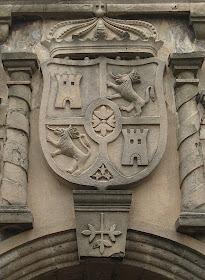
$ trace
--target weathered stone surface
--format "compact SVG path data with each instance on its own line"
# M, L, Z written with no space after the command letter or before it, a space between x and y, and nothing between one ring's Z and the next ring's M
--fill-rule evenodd
M12 280L23 278L43 280L53 280L57 277L63 280L69 279L82 279L87 276L90 280L95 280L100 277L109 277L105 280L115 277L120 280L124 280L128 278L134 280L143 274L144 280L151 280L155 279L159 280L176 279L185 280L189 279L200 280L204 280L204 256L200 252L194 250L188 246L181 243L141 231L133 230L128 232L126 252L126 256L123 262L115 259L99 259L94 258L79 262L77 254L76 237L74 229L73 230L61 231L51 235L45 235L38 239L34 239L8 251L0 259L0 278L7 280L10 278ZM192 238L187 237L187 241L191 242ZM204 243L200 248L204 250ZM19 260L26 260L23 262Z
M28 105L30 105L31 93L30 89L27 87L29 86L21 85L21 82L14 81L12 85L11 86L11 82L7 85L10 87L9 92L9 97L17 97L22 99L26 101L27 101ZM25 104L24 106L26 106Z
M29 118L28 111L24 111L22 108L18 108L18 109L13 108L8 111L7 120L7 124L8 128L13 129L11 128L21 130L27 134L29 137L29 121L28 116Z
M0 208L0 231L11 228L10 229L22 231L30 229L32 229L33 222L33 218L32 214L29 210L24 207L10 206L5 206Z
M59 279L124 279L163 280L167 279L188 280L202 280L204 276L204 249L205 236L203 230L203 221L196 227L197 216L203 219L203 213L197 210L193 219L193 212L188 217L188 223L183 214L188 213L183 210L180 225L188 228L190 224L197 229L191 232L180 230L183 234L175 231L174 224L180 212L181 195L187 198L182 201L191 208L196 206L196 201L202 210L204 201L203 190L204 190L201 161L205 148L203 137L204 109L200 102L196 107L195 98L197 93L203 91L205 84L204 66L197 72L197 67L191 62L190 71L181 72L176 81L176 93L174 97L173 78L170 69L166 67L163 83L163 91L168 117L168 140L166 150L159 164L151 174L136 184L132 182L133 192L128 229L126 253L124 260L109 258L88 258L79 264L77 252L74 213L71 188L77 187L72 183L59 180L47 165L42 152L38 133L39 105L41 100L43 79L39 70L38 77L30 81L29 70L14 72L11 65L8 81L9 101L9 108L6 128L5 116L7 112L7 97L6 78L0 66L0 97L3 102L0 106L0 139L2 151L7 137L15 140L15 145L22 144L28 152L29 166L27 171L15 163L4 161L4 181L15 182L17 186L27 185L26 199L35 219L34 229L20 234L21 229L5 228L0 245L0 278L5 280L28 279L50 280ZM120 22L127 20L147 22L156 28L159 39L164 41L156 56L166 64L169 54L174 52L183 53L204 50L205 46L194 33L194 23L190 26L189 17L192 4L196 8L198 3L189 1L125 1L106 1L100 4L93 1L56 1L51 4L42 1L12 1L12 25L6 42L0 46L0 51L15 52L34 52L42 63L50 58L50 53L40 42L45 39L51 28L61 22L94 17L93 12L99 11L97 5L107 12L108 17ZM59 141L59 136L55 135L52 129L57 128L67 129L70 123L65 118L70 111L82 110L83 102L78 101L85 95L90 96L92 85L97 96L98 89L107 91L111 97L121 94L117 76L132 76L134 54L129 55L124 48L123 61L118 57L118 65L109 69L106 73L105 83L100 83L101 79L96 78L94 68L84 76L81 72L80 60L70 60L65 67L69 66L70 72L62 71L65 82L60 75L59 83L54 76L51 89L61 88L58 101L53 100L53 108L61 112L63 123L55 123L46 128L47 136L51 137L54 144ZM150 164L150 152L157 141L158 131L153 135L154 143L149 142L150 133L156 126L151 122L148 127L141 123L139 127L127 126L123 122L121 136L122 144L113 145L108 152L113 155L109 160L117 159L127 173L132 168L136 171L145 168L141 163L130 148L127 129L130 129L130 133L137 132L142 128L144 137L149 143L148 147L143 147L143 164ZM118 107L122 106L129 111L119 110L123 117L141 120L144 116L154 117L158 108L149 116L150 108L159 105L158 98L130 111L131 102L120 97L120 99L111 99ZM145 90L149 85L148 81L154 77L141 66L134 63L141 77L141 83L132 83L132 89L145 100ZM107 165L98 165L92 175L100 180L108 178L113 174L107 172ZM105 229L109 231L115 222L106 225L107 217L103 211L99 213L90 225L97 225L96 230L100 228L99 224L102 213ZM78 132L86 135L95 154L99 153L96 143L79 124L73 124ZM72 160L68 163L68 156L61 162L62 155L50 158L55 163L63 163L59 168L72 170ZM18 203L23 197L16 199L22 189L15 188L15 192L10 195L4 193L3 204L8 204L11 199ZM92 120L99 121L99 114L105 117L109 108L108 102L104 107L94 109ZM182 155L188 155L180 166L185 175L181 176L182 192L180 193L178 165ZM100 135L108 135L114 132L97 127L92 127L94 133ZM116 52L118 42L111 48L112 54L105 48L108 58L122 55ZM21 126L29 110L28 119L30 124L29 135L27 130ZM86 153L78 138L72 140L81 152ZM72 74L78 77L74 82L80 86L71 91ZM48 152L52 153L58 149L47 141ZM203 12L201 8L195 15L203 19ZM186 175L192 167L196 168L191 177ZM89 235L83 235L84 239L89 246ZM178 117L181 124L177 140ZM63 82L71 84L63 90ZM71 101L76 93L77 104ZM90 230L87 223L82 231ZM116 244L123 234L116 236ZM90 163L95 165L95 159L90 158ZM126 147L122 158L122 145ZM132 180L132 174L126 173L128 178ZM97 28L99 33L103 36L103 30ZM109 236L105 234L104 239L110 241ZM85 60L88 65L93 57ZM85 184L85 180L81 180L80 187ZM13 120L8 128L9 117ZM73 54L73 58L79 58L78 54ZM111 34L119 39L121 35ZM116 124L111 117L110 124ZM195 154L190 147L196 147ZM187 191L188 184L193 191ZM196 180L199 184L195 192ZM190 114L199 110L199 114ZM99 203L105 200L99 197ZM115 231L119 231L117 222ZM85 77L90 81L85 84ZM196 135L200 134L199 143ZM195 19L192 12L190 18ZM98 248L91 250L100 252ZM31 89L36 89L31 95ZM77 121L75 115L72 121ZM2 0L1 5L7 2ZM93 40L92 47L96 46ZM6 203L5 196L9 199ZM90 204L88 199L87 208ZM126 65L121 65L126 61ZM89 105L93 102L89 100Z
M4 178L6 178L11 181L16 182L16 184L23 186L25 186L27 182L27 173L25 169L24 169L22 173L22 169L20 169L18 165L10 163L11 162L4 162Z
M9 100L9 108L6 119L7 133L5 140L3 158L3 171L1 191L2 203L0 210L5 208L3 207L8 204L7 210L11 212L9 216L3 209L1 214L2 218L2 229L10 228L15 229L15 218L17 223L22 229L26 230L32 227L32 223L33 219L30 210L28 221L27 218L28 215L24 213L22 215L21 206L26 207L27 201L27 189L28 155L28 145L30 129L29 126L29 115L31 91L29 87L30 85L31 76L37 69L37 60L35 55L31 53L4 53L2 56L4 67L7 71L10 77ZM17 214L12 216L13 207L9 210L10 205L16 205L16 209L15 210ZM7 215L8 217L8 223L4 222L7 220ZM26 82L27 85L21 85Z
M5 70L7 70L9 74L12 74L14 72L17 74L13 74L18 76L17 80L22 81L26 80L26 76L27 78L30 77L25 74L32 74L38 69L38 65L37 58L35 54L30 52L6 52L1 54L1 59L2 59ZM20 73L20 74L18 73L19 71ZM14 76L13 76L14 78L16 77ZM23 77L22 75L23 73Z
M155 58L129 61L117 59L113 60L102 57L90 60L86 58L82 61L67 59L50 59L43 65L44 89L41 106L40 123L40 138L44 154L49 165L56 174L65 180L79 184L80 189L84 185L101 188L110 187L116 188L120 185L126 188L128 184L139 181L150 174L158 164L162 157L166 146L167 118L162 85L163 81L164 63ZM117 147L119 153L114 152ZM93 80L89 80L92 74Z
M92 56L102 54L116 57L117 53L123 56L135 58L137 56L143 57L156 56L159 48L162 46L163 42L159 40L156 28L148 22L140 20L118 20L110 18L106 16L106 6L102 4L94 8L95 17L79 20L74 20L59 22L51 28L47 35L45 40L42 40L42 44L49 48L51 57L60 57L64 56L79 57L79 58L91 55Z
M101 257L124 258L125 254L126 237L128 222L128 217L132 196L131 192L125 191L73 191L76 220L76 227L79 258L90 257Z
M160 12L162 14L179 14L183 13L187 14L187 18L191 13L190 20L191 24L193 24L195 31L197 39L203 39L204 16L203 11L204 4L199 2L192 4L182 1L183 3L177 1L173 2L169 1L161 3L151 3L150 1L146 2L141 2L131 1L124 3L124 1L115 3L105 3L108 1L104 1L104 5L107 4L107 10L110 16L124 15L133 14L156 14ZM11 19L11 9L12 11L12 15L16 16L20 16L25 14L41 16L42 17L64 17L69 14L71 16L75 16L80 13L85 17L93 16L92 15L95 8L96 4L91 4L90 1L85 2L81 3L73 1L71 4L67 5L62 2L61 1L60 5L52 1L48 3L46 0L46 5L42 4L42 0L39 0L39 4L36 3L31 5L31 3L27 1L27 5L23 5L19 2L13 6L4 4L14 4L10 1L1 2L0 4L4 5L2 11L2 25L3 37L7 36L8 29ZM5 20L7 21L5 25Z
M17 165L20 166L27 171L28 169L28 151L25 147L20 144L16 143L12 141L11 142L7 141L7 144L4 150L4 160L5 162L9 162Z
M182 213L176 223L177 230L182 232L191 231L191 223L193 222L192 232L199 230L204 231L203 220L203 212L205 212L204 203L205 198L204 181L204 175L203 168L204 162L200 147L200 139L199 134L200 124L199 113L197 108L196 99L198 92L198 80L196 79L198 70L202 65L205 56L205 52L195 52L197 53L183 54L172 54L169 59L170 65L176 78L176 87L175 91L176 97L176 103L178 114L180 127L178 131L178 138L180 162L179 168L180 176L180 182L182 193ZM193 212L198 212L198 217L196 214L196 225L191 214ZM183 212L189 212L184 216ZM201 218L201 227L199 226ZM186 221L188 226L186 226Z
M0 24L0 43L3 43L7 38L9 31L9 26L6 24Z
M204 232L205 230L205 213L189 212L181 212L176 222L176 230L182 233L187 233L192 234L197 232L198 233Z
M196 38L200 40L204 40L205 38L205 34L204 30L205 26L205 3L199 3L195 4L191 4L190 7L190 22L193 26L196 36Z
M9 206L10 205L26 205L26 193L25 186L18 183L19 182L8 180L10 179L4 178L3 177L1 189L2 195L3 200L7 202Z
M67 15L74 17L80 15L87 16L91 16L93 13L93 9L96 5L96 1L92 1L86 0L82 2L76 1L72 1L69 5L65 2L61 1L61 3L56 3L56 1L52 0L45 5L42 0L36 0L41 3L36 2L31 4L31 0L27 0L26 5L23 5L19 2L12 6L12 14L15 16L20 16L23 14L38 15L42 17L53 17L51 18L60 17L65 17L67 13ZM122 0L120 4L119 0L112 1L106 0L102 3L107 4L107 9L108 13L115 16L119 15L140 14L165 14L170 13L174 15L184 13L188 15L190 11L190 5L189 1L177 0L179 1L171 1L167 0L160 3L157 1L141 1L131 0L126 2ZM2 0L0 4L12 4L12 0ZM196 5L196 1L193 5ZM197 2L201 2L200 0Z
M9 27L11 23L11 5L3 5L2 7L1 5L0 16L0 44L2 44L7 38L9 31Z

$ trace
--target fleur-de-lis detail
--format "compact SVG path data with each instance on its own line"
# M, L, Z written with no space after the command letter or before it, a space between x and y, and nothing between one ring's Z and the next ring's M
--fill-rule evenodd
M114 242L116 241L116 236L118 236L122 234L122 232L116 230L116 224L113 225L108 231L104 230L104 224L103 217L103 213L101 213L101 228L99 231L95 229L93 225L89 224L88 225L89 230L85 230L81 232L84 235L89 236L89 243L90 243L95 239L96 235L100 235L100 239L96 240L93 244L93 249L98 248L99 248L100 254L103 255L106 246L107 247L112 247ZM104 235L108 235L111 241L104 239Z

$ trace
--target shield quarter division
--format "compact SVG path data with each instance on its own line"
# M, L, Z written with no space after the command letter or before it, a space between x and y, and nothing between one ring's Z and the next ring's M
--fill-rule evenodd
M44 87L40 112L40 139L44 155L51 169L59 176L65 180L76 184L100 188L114 188L120 185L125 188L128 184L137 182L150 174L158 164L165 150L167 130L167 119L163 88L164 63L156 58L141 59L129 61L115 60L101 57L96 59L84 60L49 59L43 66Z

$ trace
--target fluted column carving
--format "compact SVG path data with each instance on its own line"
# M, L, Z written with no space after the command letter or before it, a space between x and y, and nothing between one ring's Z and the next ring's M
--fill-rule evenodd
M199 81L197 75L199 69L204 61L205 53L201 52L192 52L194 53L182 54L171 54L169 60L169 65L171 68L176 79L175 88L176 109L178 113L179 126L178 131L178 148L180 163L179 168L181 193L182 194L181 212L177 221L176 224L177 231L191 233L205 231L205 182L203 165L204 165L199 133L200 127L200 119L196 101L196 97L198 93L198 85Z
M6 138L4 143L3 156L3 171L1 189L1 198L2 198L0 210L0 229L10 228L23 229L27 229L32 228L33 217L31 211L27 207L27 189L28 167L28 155L29 143L30 125L29 118L31 94L31 79L33 74L37 69L37 57L32 53L6 53L2 54L2 59L3 65L10 79L7 83L8 85L8 95L9 99L8 104L8 111L6 119Z

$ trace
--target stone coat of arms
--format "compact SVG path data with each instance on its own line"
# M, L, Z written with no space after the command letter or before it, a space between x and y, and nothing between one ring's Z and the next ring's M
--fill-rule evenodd
M163 88L163 82L164 64L158 58L152 58L132 60L109 59L102 56L96 59L72 60L67 58L63 59L55 58L48 60L42 67L44 79L44 87L40 117L40 136L43 151L49 165L56 174L65 180L73 183L101 188L124 186L138 181L149 175L159 162L164 152L166 143L167 123L166 111Z

